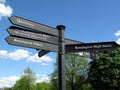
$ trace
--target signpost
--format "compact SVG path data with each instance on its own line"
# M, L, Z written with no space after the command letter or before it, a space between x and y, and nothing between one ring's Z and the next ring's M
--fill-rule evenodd
M65 70L65 66L64 57L65 53L70 53L75 54L86 57L91 58L98 58L98 56L96 52L106 50L110 50L115 49L119 45L114 42L106 42L88 43L84 43L76 41L70 39L66 39L64 38L64 34L65 26L62 25L58 26L55 28L45 25L20 17L16 16L13 16L9 18L9 19L12 24L17 25L17 26L10 26L7 30L10 35L10 36L7 37L6 40L9 44L19 46L41 50L38 54L39 58L40 57L52 51L53 52L58 52L58 90L66 90L66 81ZM20 27L17 27L18 25Z

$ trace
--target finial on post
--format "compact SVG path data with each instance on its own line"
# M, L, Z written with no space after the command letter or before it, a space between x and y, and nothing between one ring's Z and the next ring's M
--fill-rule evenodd
M59 25L55 27L59 30L65 30L66 27L63 25Z

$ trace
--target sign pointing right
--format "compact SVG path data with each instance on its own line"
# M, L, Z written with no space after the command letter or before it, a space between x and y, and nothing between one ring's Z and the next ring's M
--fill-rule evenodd
M113 42L104 42L92 43L88 43L76 44L66 45L65 49L66 47L66 50L67 53L75 52L79 52L86 51L90 52L91 50L91 52L94 51L99 51L110 50L114 49L118 47L118 44L116 42L112 41Z

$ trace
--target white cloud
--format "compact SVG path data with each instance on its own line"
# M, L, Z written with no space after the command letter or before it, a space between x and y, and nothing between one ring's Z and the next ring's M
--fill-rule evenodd
M46 82L50 82L50 80L48 76L49 75L44 74L42 76L41 74L41 79L37 79L36 83ZM40 77L40 76L39 75L39 77Z
M42 66L47 66L49 64L47 63L41 63Z
M41 63L41 65L49 65L47 63L52 61L52 58L48 56L44 56L39 58L37 53L36 55L35 53L35 55L29 57L27 60L28 61Z
M5 3L7 1L5 0L0 0L0 3Z
M12 76L8 77L4 77L0 78L0 88L7 87L12 87L19 78L18 76Z
M113 34L118 37L119 35L120 37L120 30L119 30L115 33Z
M4 56L5 58L8 52L5 50L0 50L0 57L4 58Z
M8 5L3 4L7 1L3 0L0 0L0 2L4 2L2 3L0 3L0 21L2 17L7 17L11 16L11 15L13 11L13 9Z
M12 52L8 52L7 50L0 50L0 58L4 59L8 59L8 58L12 60L20 60L25 59L29 62L35 62L39 63L43 66L45 66L49 64L50 61L51 63L52 59L52 58L48 56L38 57L38 54L35 54L31 56L29 51L22 49L18 49Z
M117 37L116 43L120 44L120 30L118 30L118 31L113 34Z
M29 57L29 52L26 50L19 49L15 51L8 54L8 57L12 59L13 60L18 60Z
M119 44L120 44L120 38L118 38L116 42Z
M15 86L13 85L17 82L16 81L20 79L20 77L16 76L10 76L8 77L4 77L0 78L0 88L9 87ZM42 74L44 75L41 75L37 74L37 77L40 78L36 80L36 83L46 82L50 82L50 80L48 76L49 75Z
M0 58L5 59L10 58L12 60L21 60L21 59L29 57L29 52L26 50L20 49L16 49L18 50L11 52L6 51L8 50L0 50Z

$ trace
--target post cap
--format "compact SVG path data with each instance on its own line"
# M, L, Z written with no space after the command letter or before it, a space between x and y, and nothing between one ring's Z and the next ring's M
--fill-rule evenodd
M59 30L65 30L66 27L63 25L59 25L55 27Z

